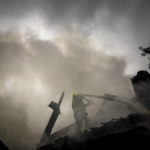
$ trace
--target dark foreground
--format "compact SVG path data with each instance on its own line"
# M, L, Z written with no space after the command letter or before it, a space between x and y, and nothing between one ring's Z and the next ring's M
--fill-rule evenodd
M44 146L39 148L38 150L84 150L91 149L112 148L110 149L116 148L120 149L127 148L131 149L132 148L136 149L134 148L146 149L150 147L150 131L148 127L149 123L148 123L146 118L140 115L136 114L134 115L130 115L126 118L124 119L122 118L116 121L113 121L106 123L102 126L98 128L92 128L91 131L86 132L78 137L69 137L67 136L59 138L53 143Z
M0 140L0 150L9 150L5 144Z
M149 148L150 144L150 133L147 129L142 127L137 127L139 128L132 129L132 130L114 134L110 134L106 136L102 137L98 137L93 139L88 139L84 141L79 141L76 139L65 137L56 141L55 144L51 144L43 147L38 150L78 150L93 149L110 148L121 148L119 149L126 148L141 148L139 149Z

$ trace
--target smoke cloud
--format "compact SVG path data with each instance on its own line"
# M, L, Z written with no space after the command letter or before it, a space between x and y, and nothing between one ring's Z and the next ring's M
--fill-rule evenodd
M54 131L58 130L74 122L73 114L71 106L72 98L72 93L76 92L101 95L105 93L118 95L126 97L133 97L134 93L131 84L129 74L133 74L138 70L145 68L148 64L141 57L137 50L139 46L144 46L149 44L150 30L149 31L150 21L150 1L148 0L71 0L10 0L0 0L0 16L1 20L0 25L0 134L0 139L4 141L12 150L25 150L30 148L38 143L52 111L47 105L53 100L57 102L62 91L66 92L64 99L61 106L61 115L58 119ZM130 112L126 106L119 104L118 105L100 100L94 100L96 103L88 108L89 117L103 121L109 120L113 118L125 116ZM102 110L102 105L107 106Z
M63 35L66 29L71 26L76 26L77 30L83 33L87 36L92 36L95 43L96 43L98 47L100 42L102 47L105 47L108 52L115 55L119 53L127 58L127 73L133 74L134 73L141 69L146 69L146 63L141 57L137 50L139 46L147 46L149 43L149 39L150 33L149 28L150 24L149 17L150 4L149 0L110 0L95 0L94 2L91 0L60 0L22 0L21 2L17 0L10 1L6 0L0 0L0 15L1 19L0 26L0 30L16 29L25 30L23 29L29 26L32 26L32 28L37 30L38 33L41 32L39 24L42 22L47 30L45 32L47 33L52 30L59 35ZM38 21L36 23L36 17Z
M74 122L73 114L71 106L73 92L96 94L100 95L106 93L114 94L122 96L130 97L134 96L129 77L124 74L126 66L126 60L122 57L112 56L104 53L103 49L96 51L94 47L88 38L81 36L81 34L72 30L70 34L66 33L64 36L51 40L41 40L35 35L28 33L24 35L10 31L0 33L0 101L0 106L1 110L0 117L1 122L0 125L0 131L1 133L0 138L6 142L9 147L16 150L19 149L28 149L38 143L51 114L52 111L47 107L51 100L57 102L62 91L66 92L61 108L61 115L58 120L54 129L54 131L58 130ZM92 117L100 107L102 101L97 101L95 105L91 106L88 110L89 116ZM126 108L124 114L129 113L129 112ZM122 107L118 106L118 110L122 110ZM111 112L111 110L107 110L107 112Z

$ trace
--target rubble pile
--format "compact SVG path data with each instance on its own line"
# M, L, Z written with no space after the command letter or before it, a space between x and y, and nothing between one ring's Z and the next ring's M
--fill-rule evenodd
M149 144L150 140L150 131L148 127L149 121L146 116L144 116L140 114L131 114L126 118L121 118L117 120L114 119L109 122L105 123L103 123L101 127L97 128L93 128L89 131L84 132L84 133L77 137L72 137L66 136L58 138L53 144L49 144L39 148L38 150L63 150L61 149L70 150L68 149L73 150L79 149L78 150L82 149L83 150L88 148L93 149L101 148L101 146L109 147L107 146L109 146L121 148L122 146L125 147L125 146L129 148L131 147L135 148L136 147L144 147Z

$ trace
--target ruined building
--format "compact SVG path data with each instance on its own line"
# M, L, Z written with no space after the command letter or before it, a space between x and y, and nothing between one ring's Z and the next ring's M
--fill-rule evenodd
M127 148L139 148L143 149L149 146L150 138L150 116L149 112L148 114L132 113L134 114L130 114L126 117L117 119L112 119L111 121L100 124L100 126L96 128L91 128L91 130L87 131L82 134L78 132L76 123L73 124L50 135L48 140L45 144L38 147L37 149L40 150L62 150L62 149L66 150L95 149L99 149L103 147L107 148L110 146L113 148L120 148L118 149ZM131 80L135 92L135 96L136 100L140 102L147 111L148 113L150 109L150 75L148 72L144 71L139 71L136 76L134 76Z

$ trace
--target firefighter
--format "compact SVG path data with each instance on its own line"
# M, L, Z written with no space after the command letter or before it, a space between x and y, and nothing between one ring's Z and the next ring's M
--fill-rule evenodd
M84 104L83 100L84 96L81 94L73 94L72 106L74 113L74 117L77 124L79 128L79 129L82 133L86 130L88 130L88 117L87 119L88 113L86 111L86 106L90 105L88 104L90 103Z

